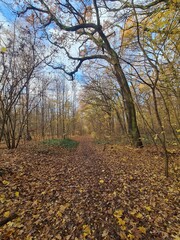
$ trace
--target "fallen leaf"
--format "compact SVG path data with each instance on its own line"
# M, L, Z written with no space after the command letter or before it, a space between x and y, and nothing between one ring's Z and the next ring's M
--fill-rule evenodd
M104 181L105 180L101 179L100 178L99 183L103 184L101 183L104 183Z
M15 192L15 196L18 197L19 197L19 192Z
M117 192L115 190L113 193L114 198L115 197L117 196Z
M33 205L38 205L38 200L35 200L33 203Z
M140 213L139 213L135 216L140 219L144 216Z
M87 225L83 225L83 236L85 237L91 234L91 231L89 226Z
M131 215L135 215L137 212L134 208L130 213Z
M125 231L126 230L126 226L122 225L124 226L121 226L121 230Z
M118 218L118 223L123 226L127 223L121 218Z
M122 232L120 232L120 239L122 240L126 240L127 238L127 237L124 231Z
M180 240L180 237L176 235L177 236L173 236L173 240Z
M141 233L146 234L146 228L143 227L143 226L139 226L141 227L138 227L138 229Z
M9 181L5 180L4 180L1 182L5 185L9 185L11 183Z
M106 229L104 231L103 229L102 237L104 238L108 236L109 231Z
M5 196L6 195L2 194L0 196L0 202L3 203L5 202Z
M32 240L34 238L30 235L26 236L26 239L24 240Z
M61 238L60 234L59 234L55 236L55 239L60 240L62 240L62 236Z
M127 237L129 238L127 239L133 240L134 239L134 235L130 234L129 233Z
M114 213L114 215L117 219L118 218L122 216L124 211L122 209L118 209L120 210L116 210Z
M145 206L144 208L148 211L152 211L150 206Z
M64 212L70 205L71 204L67 203L63 205L60 205L59 210L63 215Z
M59 211L58 210L57 215L58 217L62 217L62 213Z
M3 215L6 219L7 218L10 216L10 211L6 211Z

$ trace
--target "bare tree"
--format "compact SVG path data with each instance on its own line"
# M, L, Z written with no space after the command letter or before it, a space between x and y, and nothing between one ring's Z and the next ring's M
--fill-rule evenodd
M0 139L4 138L6 142L7 148L13 148L17 147L19 143L23 132L26 125L27 127L26 131L29 136L28 121L29 113L31 112L30 95L30 80L35 77L35 71L51 54L46 55L42 54L39 57L39 53L37 50L37 36L35 32L31 33L30 30L18 27L18 25L15 21L13 32L7 32L8 36L7 41L5 41L5 45L4 50L1 54L1 63L2 63L0 71L0 101L1 121L2 123Z

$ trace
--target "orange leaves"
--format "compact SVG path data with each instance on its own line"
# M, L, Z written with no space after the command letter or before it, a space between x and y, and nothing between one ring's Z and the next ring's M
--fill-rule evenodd
M147 149L137 150L128 147L113 145L102 151L102 146L95 146L86 140L81 143L78 149L74 152L63 154L52 147L51 154L43 149L39 152L39 149L31 148L29 152L20 152L12 166L18 171L13 171L13 175L4 175L0 183L0 215L4 218L10 214L14 210L18 209L18 218L14 219L3 226L0 236L1 239L21 239L30 240L35 238L40 239L51 239L53 235L55 239L60 240L97 239L97 238L106 240L115 238L125 240L158 239L178 239L177 201L178 194L174 184L175 180L167 180L158 175L158 169L161 163L161 159L154 160L151 149L150 154ZM6 160L6 164L12 165L13 154ZM168 231L165 230L169 221L173 224L168 226ZM152 156L152 162L149 160Z
M131 38L133 37L135 32L136 32L136 25L135 18L132 16L131 16L126 20L124 28L124 37L127 38Z
M34 24L35 17L33 13L32 14L26 17L26 21L31 24Z
M141 233L146 234L146 228L142 226L141 226L139 227L138 228L138 229Z
M91 6L87 6L85 9L84 14L87 20L90 21L92 16L92 7Z
M143 221L143 216L141 213L134 209L129 212L129 214L126 214L126 217L124 211L121 209L117 210L116 210L113 215L117 220L117 222L120 227L120 235L122 239L139 239L139 238L142 234L146 234L146 229L144 226L140 225L139 226L139 222ZM146 210L150 211L150 207L148 206L147 205ZM131 216L133 217L133 221L131 220Z
M125 231L127 227L126 228L126 223L125 219L122 218L123 212L125 212L121 209L118 210L117 209L114 213L114 217L118 220L117 221L120 226L120 229L123 231Z

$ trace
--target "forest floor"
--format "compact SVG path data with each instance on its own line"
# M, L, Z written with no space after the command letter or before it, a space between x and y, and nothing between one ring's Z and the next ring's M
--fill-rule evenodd
M179 219L177 162L180 158L177 151L172 152L170 159L170 176L168 179L164 177L164 161L162 155L152 148L135 149L128 146L110 145L104 146L95 144L88 138L79 138L80 144L76 149L70 151L57 147L46 147L43 145L36 145L22 146L16 150L0 150L0 240L74 240L93 239L102 240L125 239L136 240L140 239L149 240L179 240L180 236L178 231L179 227L178 223Z

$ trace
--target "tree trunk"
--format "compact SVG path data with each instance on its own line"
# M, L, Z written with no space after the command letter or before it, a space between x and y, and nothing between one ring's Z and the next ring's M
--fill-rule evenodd
M111 57L111 60L108 62L113 66L114 70L114 73L118 82L120 86L125 109L125 113L127 121L127 127L128 133L131 139L133 146L138 147L143 147L143 145L137 123L136 114L135 108L132 96L126 77L121 67L119 60L118 54L111 47L106 37L102 31L98 32L102 38L105 42L105 46L107 51Z
M166 143L166 136L163 125L159 112L157 99L156 94L156 89L154 88L152 88L153 99L154 103L154 107L155 113L159 127L161 132L159 132L158 137L162 145L164 151L165 161L165 176L168 177L169 175L169 159Z
M119 59L118 62L118 63L113 64L115 72L116 77L119 84L120 85L123 99L125 108L125 112L127 120L128 133L132 141L133 146L138 147L143 147L143 146L139 130L137 123L136 114L135 108L133 100L128 83L125 76L123 71L119 63Z
M26 116L26 139L27 141L31 141L32 139L29 129L29 82L27 82L26 89L26 114L25 112Z

